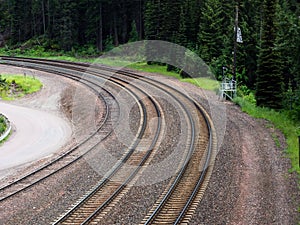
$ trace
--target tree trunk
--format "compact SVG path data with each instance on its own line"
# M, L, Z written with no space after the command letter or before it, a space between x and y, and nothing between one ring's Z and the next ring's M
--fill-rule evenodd
M45 15L45 11L44 0L42 0L42 12L43 26L43 35L45 35L46 31L46 26Z
M98 41L98 49L101 53L103 50L103 26L102 11L102 4L100 1L99 10L99 14L100 12L99 19L99 32L98 36L99 34Z
M117 23L117 17L116 12L114 9L113 16L113 20L114 26L113 30L114 34L114 42L115 46L119 46L118 32Z

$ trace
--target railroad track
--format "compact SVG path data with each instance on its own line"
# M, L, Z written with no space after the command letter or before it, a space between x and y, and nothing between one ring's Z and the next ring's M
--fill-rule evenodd
M109 136L112 130L110 127L113 122L111 120L114 118L110 118L111 112L117 110L110 108L109 110L110 105L114 105L108 103L108 99L105 100L104 93L102 93L101 96L105 103L106 112L102 120L101 124L94 133L77 145L53 160L34 170L27 174L0 188L0 202L5 200L27 189L60 171L70 166L79 160L91 151L99 142L99 133L101 130L101 135L100 140L103 140ZM93 143L96 141L91 139L97 139L96 144L94 143L92 148L87 148L85 147Z
M183 157L168 186L147 215L141 222L143 224L172 224L187 223L191 217L193 212L199 203L211 174L215 155L216 143L215 132L211 121L208 115L205 111L197 102L175 89L169 86L157 81L125 71L118 71L108 67L98 66L90 68L89 65L81 63L72 63L57 61L38 60L25 58L19 58L1 57L7 64L40 70L45 70L45 65L48 71L61 74L66 73L72 74L70 71L88 72L89 76L99 79L107 79L112 82L116 82L123 87L127 87L137 99L147 99L145 104L153 106L149 111L156 112L158 118L163 117L158 101L151 97L151 89L156 89L162 91L176 102L177 106L181 108L188 127L187 134L187 143L183 153ZM122 160L122 165L116 166L114 172L100 181L95 187L74 206L58 220L53 224L100 224L107 213L107 209L111 209L118 201L130 183L134 184L138 176L143 176L142 168L150 163L153 155L157 153L155 150L160 138L161 132L162 121L159 119L151 144L148 143L148 149L144 152L134 152L134 149L138 147L139 141L133 143L131 154L125 157L126 161ZM147 129L145 124L138 139L141 140ZM125 164L135 165L133 168L127 168L122 166ZM144 107L143 115L148 115ZM132 80L140 82L132 84ZM146 87L139 83L147 84ZM148 121L145 117L143 121Z
M118 123L119 106L114 97L112 93L102 87L101 88L101 92L93 87L93 83L78 77L77 78L65 73L57 73L58 75L70 78L79 81L87 86L95 92L96 92L99 98L103 99L105 104L106 112L104 117L99 127L97 127L96 131L87 138L82 142L62 155L50 162L18 179L11 183L0 188L0 202L5 200L41 182L47 178L69 167L81 159L88 154L93 150L104 140L112 133L114 129L113 125L117 125ZM117 115L112 116L112 112ZM97 85L95 86L99 88L101 86ZM44 69L45 72L50 70Z

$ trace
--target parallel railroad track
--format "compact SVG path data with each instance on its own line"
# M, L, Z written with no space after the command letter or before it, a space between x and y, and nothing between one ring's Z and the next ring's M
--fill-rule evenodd
M141 223L146 224L171 224L188 223L194 210L198 205L209 178L212 168L216 146L215 133L210 118L203 108L195 101L184 94L169 86L162 83L139 75L124 71L118 71L108 67L97 66L88 69L88 73L96 77L101 77L120 82L125 82L124 86L130 85L130 82L126 81L129 77L135 80L137 79L149 85L153 88L160 89L176 100L185 113L189 124L189 146L176 173L176 176L172 177L171 182L153 208L144 219ZM102 195L101 189L106 182L111 182L115 179L105 179L100 182L98 187L96 187L89 193L77 204L54 224L97 224L102 218L101 213L116 197L119 192L130 183L138 173L141 166L145 164L158 139L159 133L157 133L154 138L146 154L136 154L137 158L133 157L133 164L138 165L138 169L128 172L121 171L125 176L121 175L123 181L118 188L110 188L116 184L106 186L112 193L98 201L97 195ZM18 66L28 67L39 70L43 70L38 65L44 65L63 68L67 70L86 71L89 65L80 63L70 63L58 61L36 60L34 59L2 57L3 61L20 61L24 64ZM143 93L148 100L152 102L156 112L160 116L159 107L154 99L138 87L131 87ZM200 125L195 123L194 118L199 119ZM157 132L159 132L160 125L158 123L157 128ZM201 127L201 134L196 130ZM88 212L85 215L85 208ZM118 78L114 75L118 73Z
M0 202L9 198L23 191L40 182L50 176L68 167L80 159L85 155L89 153L93 149L91 148L82 153L83 151L80 149L84 149L87 144L102 130L106 130L106 134L101 138L104 139L110 134L112 129L109 129L109 125L112 124L110 116L112 111L118 110L116 103L112 103L112 101L115 101L113 95L109 92L103 89L103 91L100 95L97 90L88 84L84 84L89 88L95 92L105 105L105 113L102 119L101 125L97 129L94 133L80 143L63 154L56 158L50 162L45 164L41 167L15 180L9 184L1 187L0 190ZM116 109L108 108L115 104ZM58 164L61 164L57 167L57 166Z
M89 137L79 144L62 155L52 161L16 180L11 183L0 188L0 202L5 200L41 182L47 178L67 168L79 160L84 158L84 156L90 153L94 149L105 139L112 133L114 128L113 125L118 124L118 115L111 116L113 111L115 114L119 114L119 106L112 93L102 87L101 87L101 93L91 85L97 86L99 90L99 85L84 79L72 76L70 74L62 73L56 73L58 75L70 78L79 82L83 83L96 92L99 98L102 98L105 104L106 112L101 124ZM55 73L55 71L51 70L44 69L45 72L50 72ZM137 103L141 104L138 99L136 99ZM90 145L93 147L86 147Z

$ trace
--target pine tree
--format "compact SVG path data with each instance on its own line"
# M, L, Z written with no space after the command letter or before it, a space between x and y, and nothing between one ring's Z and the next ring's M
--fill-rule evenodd
M240 5L240 26L242 30L244 44L239 45L239 53L243 52L242 57L238 57L238 65L246 72L240 81L247 85L250 89L255 89L256 79L257 61L259 52L261 28L262 4L261 0L255 0L253 1L243 1Z
M131 31L129 35L129 42L134 42L139 40L139 35L137 30L136 23L135 21L132 21L131 26Z
M78 43L78 29L76 29L78 26L78 17L75 16L78 15L77 10L77 2L74 2L70 0L61 0L60 3L61 10L59 23L60 25L60 38L61 42L60 43L62 48L67 51L71 50L75 43Z
M281 53L281 54L285 56L282 60L282 72L284 75L285 90L288 90L290 83L294 91L296 85L296 78L300 72L299 59L300 27L298 24L299 20L295 12L291 11L293 7L289 2L283 1L278 8L279 10L278 16L279 26L277 45Z
M177 35L176 39L176 43L177 43L190 49L196 49L197 39L197 35L199 31L200 11L200 5L199 0L186 0L181 4L180 9L179 26Z
M189 43L188 39L188 35L187 20L188 12L187 8L186 8L182 6L181 8L180 17L178 33L176 38L176 42L181 45L187 47Z
M276 36L277 28L276 18L277 0L264 0L264 14L262 26L263 30L262 35L262 39L258 62L258 66L257 75L258 73L256 92L257 105L276 109L280 109L282 106L283 80L281 69L280 56L275 44L276 42Z
M162 21L162 14L161 1L159 0L148 0L147 2L146 0L145 19L145 38L148 40L160 40L161 38L161 26L160 28Z
M198 39L199 49L199 53L201 57L205 62L210 63L213 59L218 57L222 54L221 51L223 48L223 39L224 35L222 32L222 30L224 19L221 15L222 13L222 9L220 1L214 0L206 0L203 7L201 11L200 29Z

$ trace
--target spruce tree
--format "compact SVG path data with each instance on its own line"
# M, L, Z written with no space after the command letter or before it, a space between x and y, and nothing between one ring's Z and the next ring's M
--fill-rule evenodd
M189 42L188 41L188 37L187 20L188 10L184 7L182 5L180 15L179 27L178 34L176 38L176 42L181 45L187 47Z
M161 2L158 0L149 0L146 2L145 13L145 38L148 40L160 40L161 38L161 26L160 28L162 21L162 9Z
M134 42L139 40L139 35L137 29L136 22L134 21L132 21L131 26L131 31L129 35L129 42Z
M200 29L198 37L199 51L200 56L206 63L210 63L213 58L217 58L222 54L221 51L223 48L223 39L224 35L222 32L222 30L224 19L221 15L222 15L222 7L220 1L214 0L206 0L202 9L201 10L202 14L200 22Z
M251 89L255 89L256 81L257 59L258 59L260 42L261 26L262 4L261 0L255 0L251 1L243 1L240 5L240 10L239 25L242 30L243 40L244 44L239 45L239 53L243 51L244 53L243 57L238 57L238 65L244 69L245 73L240 81L247 85Z
M264 9L262 28L263 28L261 46L259 54L257 76L258 74L256 89L256 97L258 106L268 107L276 109L280 109L282 105L283 79L281 71L281 59L278 51L275 44L276 42L277 27L276 18L277 0L265 0L263 6L263 11Z
M280 4L278 16L279 24L279 37L277 41L277 45L282 55L284 54L282 71L284 75L285 90L287 90L291 87L288 86L290 85L294 91L296 84L296 77L300 74L299 55L300 31L299 20L298 16L291 10L293 9L292 4L286 1L284 1Z

